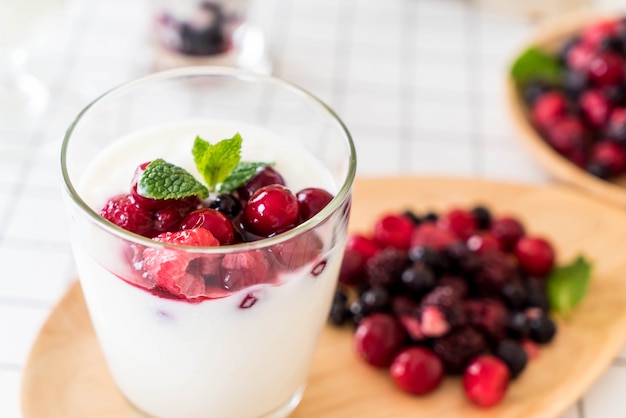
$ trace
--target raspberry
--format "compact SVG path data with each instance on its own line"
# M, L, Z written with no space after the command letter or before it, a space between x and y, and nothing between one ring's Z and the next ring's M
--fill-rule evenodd
M411 239L414 223L408 218L401 215L386 215L379 219L374 226L374 239L383 246L389 246L401 249L408 249Z
M270 276L271 267L263 253L259 251L248 251L246 252L226 254L221 262L221 280L225 289L233 291L239 290L249 286L266 282Z
M481 407L490 407L499 403L505 395L510 378L510 373L508 368L504 362L496 357L491 355L483 355L472 361L465 371L463 378L463 384L466 396L473 403Z
M429 222L425 222L414 229L411 237L410 248L425 246L423 247L429 247L436 250L440 250L444 248L457 240L457 237L451 231L439 228L435 225Z
M398 282L408 262L407 252L402 250L391 247L387 247L377 253L365 263L365 271L368 282L372 285L389 286Z
M158 286L176 297L193 299L198 297L205 296L205 284L202 276L188 272L189 265L201 256L173 248L146 248L143 253L143 265L146 272L154 279ZM161 234L152 239L159 242L190 246L216 246L220 244L210 232L202 228Z
M447 373L454 374L460 374L471 360L488 351L488 345L481 333L469 326L465 326L454 330L454 331L434 341L432 346L434 352L438 355L442 362Z
M477 230L477 223L475 217L470 212L459 209L454 209L440 217L436 225L441 228L452 232L460 239L465 241Z
M154 235L152 213L136 204L131 194L125 194L116 196L108 200L100 210L100 215L109 221L122 228L131 232L147 237Z
M432 351L424 347L417 346L408 348L399 353L392 362L390 369L392 378L397 386L406 392L418 395L426 394L436 389L442 381L444 375L442 362Z
M392 362L395 356L403 346L405 341L405 335L403 329L393 316L386 314L378 313L369 316L362 320L356 330L354 338L354 344L357 355L367 362L367 363L376 367L388 367Z

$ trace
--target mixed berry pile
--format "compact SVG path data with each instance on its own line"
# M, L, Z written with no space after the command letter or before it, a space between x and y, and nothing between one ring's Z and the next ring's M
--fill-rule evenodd
M525 369L528 359L537 354L538 345L550 343L558 329L549 314L550 309L545 280L555 266L555 252L553 246L545 239L527 234L523 225L514 217L493 218L491 212L482 205L469 210L453 209L440 215L432 212L419 217L413 212L385 215L376 222L371 235L357 234L349 237L340 275L340 283L331 306L330 319L335 325L355 324L354 344L357 354L370 365L389 369L394 382L403 390L416 394L425 394L437 388L445 374L463 375L464 390L470 400L481 406L490 406L499 402L505 394L509 380L514 379Z
M551 147L566 158L591 174L603 179L612 178L623 174L626 168L626 19L608 19L591 23L567 40L552 58L558 69L558 77L544 77L548 61L534 63L526 59L526 66L535 65L538 74L521 84L524 99L529 108L530 117L537 130Z
M219 194L208 199L192 196L175 199L157 199L143 196L138 191L138 181L151 162L139 165L131 182L129 192L110 198L100 210L101 216L126 230L160 242L191 246L222 246L254 241L274 236L291 229L314 216L328 204L333 196L322 188L307 188L294 193L286 186L282 175L270 166L261 167L256 174L232 192ZM129 262L137 273L130 281L163 297L193 300L220 297L254 284L272 282L278 271L298 268L311 261L321 253L322 243L315 233L311 232L264 251L244 251L223 256L206 256L170 249L148 248L132 245L128 252Z

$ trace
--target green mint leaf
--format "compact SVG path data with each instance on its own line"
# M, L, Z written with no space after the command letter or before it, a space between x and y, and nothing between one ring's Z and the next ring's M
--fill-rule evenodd
M547 292L551 307L555 312L567 314L582 301L587 291L589 281L590 281L592 267L591 263L582 256L578 256L571 264L556 268L547 278Z
M215 190L217 185L223 182L238 165L241 157L241 150L242 138L238 133L229 139L225 139L214 144L209 143L198 136L194 142L192 153L197 168L211 191Z
M223 182L218 186L217 191L221 193L227 193L236 189L242 185L255 175L260 167L271 165L270 163L258 162L245 162L241 161L237 166Z
M140 195L151 198L158 199L178 199L193 196L198 196L202 198L208 197L208 189L192 175L184 169L160 159L156 159L150 163L142 174L138 182L137 190Z
M525 51L516 59L511 68L510 74L513 79L518 85L522 85L531 80L540 80L555 84L559 83L561 74L563 69L557 58L535 47L531 47Z

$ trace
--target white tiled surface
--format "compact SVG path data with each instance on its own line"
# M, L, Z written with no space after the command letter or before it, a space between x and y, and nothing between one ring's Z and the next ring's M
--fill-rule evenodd
M359 155L359 175L432 174L479 177L520 182L544 183L551 180L518 144L503 112L502 79L510 56L532 30L532 24L519 19L480 11L464 0L256 0L257 20L267 35L276 75L303 85L329 103L343 118L354 135ZM24 126L0 114L0 265L4 266L0 281L0 418L19 418L19 390L21 369L41 324L74 277L60 201L57 167L59 145L64 131L75 114L90 100L113 86L151 71L151 50L149 44L149 0L73 0L46 37L36 40L28 68L50 88L50 103L43 113ZM626 384L626 347L607 371L579 402L572 406L562 418L626 418L626 401L622 395Z

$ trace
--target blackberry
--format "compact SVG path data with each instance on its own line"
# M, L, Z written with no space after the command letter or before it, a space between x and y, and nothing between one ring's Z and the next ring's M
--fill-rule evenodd
M547 295L545 280L541 278L532 277L528 277L526 281L527 301L526 306L540 308L544 312L548 312L550 309L549 299Z
M468 299L463 302L463 308L468 324L481 331L493 341L498 341L504 338L506 334L506 328L508 316L508 311L502 302L496 299L484 298L479 299Z
M441 360L444 366L445 371L450 374L462 374L469 362L478 356L488 351L488 346L486 341L481 333L469 326L465 326L457 329L433 342L433 350Z
M508 317L506 323L506 327L507 335L511 338L518 340L522 340L528 338L530 331L527 320L526 315L522 312L512 312Z
M376 254L366 262L365 271L368 282L373 286L390 286L400 281L400 277L408 262L407 252L396 248L387 247Z
M548 315L543 315L538 317L528 319L528 324L530 332L530 338L539 344L545 344L549 342L553 339L556 334L557 329L555 323Z
M415 313L418 309L418 305L416 301L409 297L404 295L400 295L392 298L391 303L391 309L394 315L399 317L403 315L409 315Z
M344 324L348 320L350 316L350 312L347 307L345 303L340 303L336 301L332 302L330 311L329 316L330 321L335 325L340 326Z
M526 366L528 361L528 356L524 348L516 341L509 339L505 339L500 342L497 347L495 352L496 356L503 360L509 369L512 380L519 376Z
M469 292L469 287L467 282L464 278L457 276L453 276L449 275L441 278L439 282L439 286L449 286L453 288L453 293L457 295L461 299L465 298Z
M401 277L402 282L409 290L417 295L422 295L428 292L434 288L436 283L436 278L432 270L423 262L416 262L402 272Z
M480 293L484 296L499 296L503 287L515 273L515 271L508 255L500 251L489 251L479 255L481 266L475 276L475 283Z
M449 270L454 274L459 274L465 276L472 276L481 268L481 262L479 256L474 252L470 250L465 243L460 241L451 244L445 248L444 253L445 257L450 261L450 266Z
M474 207L471 211L472 214L476 220L477 228L481 230L485 230L489 228L491 224L492 219L492 215L488 208L479 205Z
M521 278L517 277L512 277L502 288L502 297L505 302L509 308L514 309L521 309L527 305L528 293L526 288Z
M619 53L622 53L623 46L622 42L619 37L613 36L607 36L600 42L598 50L603 51L611 51Z
M388 310L390 303L390 296L388 291L384 288L379 286L369 288L360 295L360 298L365 308L368 313L380 312Z
M460 302L463 296L457 287L452 285L438 285L430 292L423 297L420 306L420 317L423 317L425 311L432 308L436 308L444 317L450 329L465 323L465 314L462 306Z

